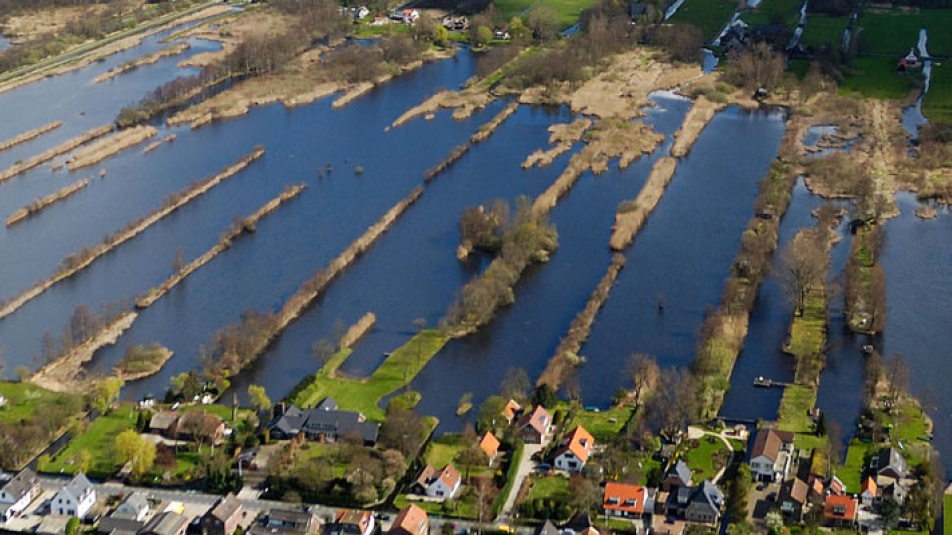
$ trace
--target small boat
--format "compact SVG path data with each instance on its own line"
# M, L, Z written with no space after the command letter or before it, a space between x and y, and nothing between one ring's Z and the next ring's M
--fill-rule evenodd
M863 354L868 355L872 354L874 350L874 346L870 344L867 344L863 345L862 350Z

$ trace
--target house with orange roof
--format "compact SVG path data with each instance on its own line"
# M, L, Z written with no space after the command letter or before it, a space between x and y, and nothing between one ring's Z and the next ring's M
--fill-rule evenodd
M650 516L654 507L654 500L648 488L638 485L626 484L609 481L605 486L603 497L603 511L606 516L610 516L634 519L638 519Z
M487 457L489 466L491 466L497 457L500 445L500 441L495 437L491 431L487 431L479 441L479 447Z
M389 531L389 535L428 535L429 527L429 519L427 513L422 509L416 505L410 504L399 512L392 525Z
M878 495L878 486L874 478L868 475L862 483L860 498L863 505L871 506L876 502Z
M517 427L523 434L523 439L525 443L532 444L542 444L550 429L552 424L552 417L545 408L539 405L530 413L525 414L518 419Z
M503 416L507 419L507 422L511 423L522 411L522 406L513 399L509 399L504 408L502 412Z
M858 505L858 500L848 495L831 494L825 499L824 510L824 521L826 525L834 527L843 527L850 528L855 525L857 517Z
M326 526L324 530L325 535L372 535L376 527L376 522L375 515L370 511L351 510L339 509L336 514L334 522Z
M556 451L554 457L555 459L554 464L555 468L569 472L580 472L586 463L594 443L594 439L590 433L580 426L577 426L563 441L560 446Z
M460 474L451 464L447 464L442 470L438 471L429 465L425 466L410 488L410 492L421 495L425 495L431 498L439 498L446 499L453 498L457 493L461 485L462 478Z

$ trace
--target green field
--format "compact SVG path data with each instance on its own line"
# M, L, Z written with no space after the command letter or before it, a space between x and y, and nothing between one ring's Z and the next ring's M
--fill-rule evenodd
M570 499L571 495L568 478L558 475L539 477L534 481L526 501L546 500L561 501L566 501Z
M823 45L828 45L833 49L839 49L842 43L843 35L849 21L849 17L834 17L826 15L810 14L808 18L801 40L802 44L807 47L819 47Z
M800 12L803 2L800 0L763 0L761 4L755 9L741 16L744 21L751 25L770 24L783 22L792 32L797 27L800 17Z
M952 495L946 493L943 497L943 534L952 534Z
M309 407L329 396L335 399L342 409L359 411L371 420L380 421L384 420L384 411L379 406L379 401L387 395L394 392L407 385L422 369L427 363L448 341L448 337L436 330L430 329L417 334L404 345L393 352L369 378L360 380L336 377L322 370L309 380L310 384L297 392L292 401L300 407Z
M922 100L922 112L929 121L933 123L952 126L952 64L942 62L933 65L932 78L929 91Z
M705 436L698 440L699 443L697 447L688 451L686 461L693 472L693 477L695 481L699 481L712 478L722 467L725 460L726 462L728 448L720 439L709 436ZM719 452L723 452L723 458L716 462L714 458Z
M594 6L596 0L494 0L495 12L507 21L516 16L525 19L531 11L544 6L554 12L562 29L568 28L577 22L582 12Z
M804 449L812 449L825 445L828 438L815 436L813 429L813 423L809 417L808 412L815 404L816 398L816 391L812 388L798 385L785 388L778 414L778 426L779 430L791 431L795 433L794 443L797 448Z
M952 26L952 9L937 9L902 11L897 9L888 11L865 9L859 18L859 26L862 30L859 36L859 54L889 54L896 57L891 58L894 66L899 54L904 54L917 45L920 27L928 30L928 52L933 55L952 55L952 34L949 30Z
M48 465L43 468L45 472L72 474L76 472L77 468L73 463L74 457L81 451L88 452L92 457L92 464L88 472L91 477L103 479L108 477L118 471L121 467L114 454L115 439L118 434L127 429L135 428L138 414L130 404L120 408L98 418L90 424L86 431L72 440L67 447L54 457Z
M839 88L840 93L846 95L855 95L869 98L888 99L902 99L906 97L910 89L910 82L909 77L895 73L896 61L893 57L877 56L873 57L860 57L855 59L851 68L847 70L845 77Z
M0 422L10 424L17 424L22 421L28 421L32 419L35 410L51 405L64 405L75 404L81 401L79 397L49 391L28 383L20 383L0 382L0 394L6 399L6 403L0 410Z
M616 407L603 411L577 411L571 422L567 423L564 427L570 430L579 424L591 434L597 442L606 442L617 436L624 428L634 412L634 408L627 406Z
M687 0L671 19L671 22L693 24L702 30L705 40L709 41L714 39L731 18L738 7L738 2L734 0Z
M860 492L862 482L861 479L865 468L864 463L866 458L867 452L875 450L875 446L871 444L859 441L854 439L850 442L844 465L836 471L836 474L845 485L848 492L855 493Z

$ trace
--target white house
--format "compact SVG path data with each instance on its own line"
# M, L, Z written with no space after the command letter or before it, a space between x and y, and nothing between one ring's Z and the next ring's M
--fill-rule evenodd
M411 492L416 494L425 495L431 498L440 498L444 499L453 498L457 493L461 485L462 478L460 474L451 464L447 464L442 470L438 472L430 465L425 466L423 470L411 487Z
M555 453L555 458L554 465L557 469L569 472L579 472L584 468L594 443L594 439L590 433L580 426L578 426L564 439L560 447Z
M84 474L80 472L54 496L50 503L50 510L53 515L76 517L81 520L85 518L96 502L96 490Z
M115 518L121 518L133 520L139 522L143 522L145 518L148 514L150 509L149 503L144 494L137 492L131 494L119 505L111 516Z
M791 432L778 431L772 428L765 428L758 431L751 453L750 467L752 476L755 480L766 481L780 481L784 479L790 466L793 443L793 436Z
M37 476L30 468L25 468L4 485L0 490L0 515L4 523L21 514L39 493L41 487Z

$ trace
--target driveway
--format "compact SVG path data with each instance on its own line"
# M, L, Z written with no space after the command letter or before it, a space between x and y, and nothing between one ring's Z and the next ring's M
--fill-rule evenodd
M528 476L536 470L539 463L533 459L536 454L543 450L552 438L554 431L550 431L544 439L542 444L525 444L523 454L515 476L515 480L511 488L510 492L496 522L507 520L511 518L513 507L525 480Z

